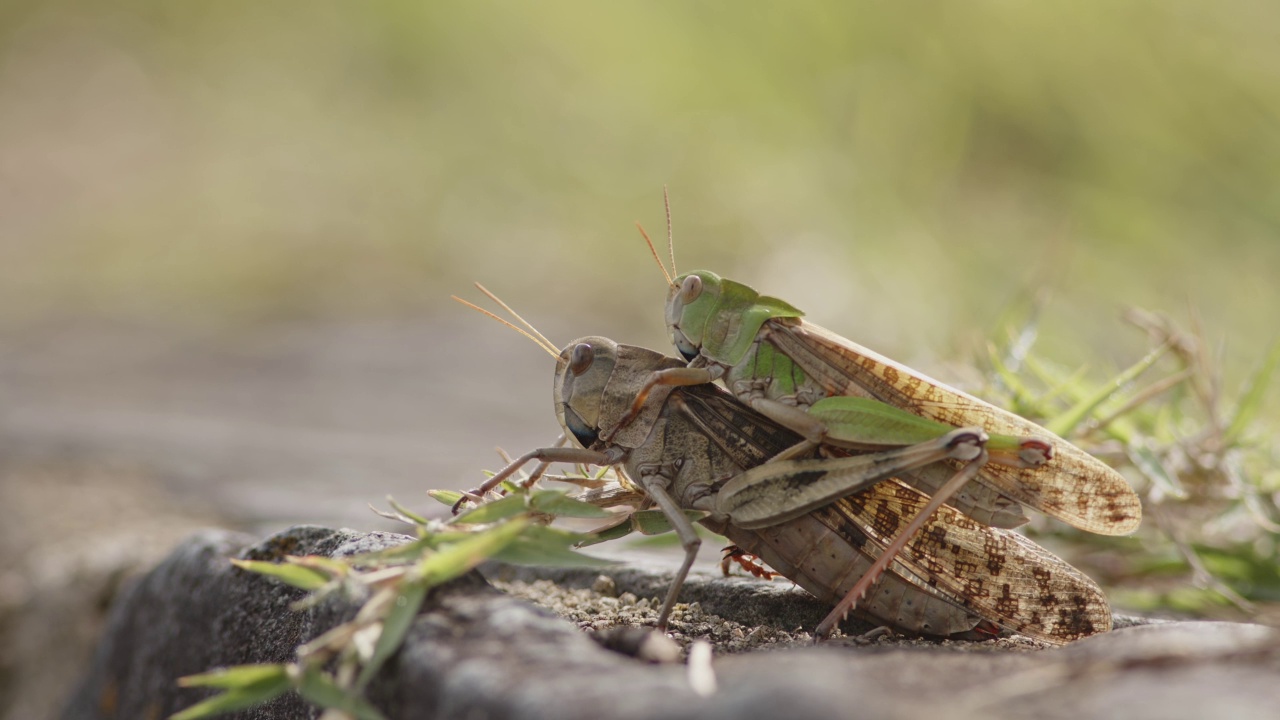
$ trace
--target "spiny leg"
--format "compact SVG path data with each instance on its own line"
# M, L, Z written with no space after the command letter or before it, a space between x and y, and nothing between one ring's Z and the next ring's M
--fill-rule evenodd
M526 464L537 459L542 464L535 468L534 478L541 474L550 463L558 462L571 463L580 463L596 465L613 465L620 461L624 452L614 447L602 452L570 447L562 447L558 445L554 447L536 449L521 456L477 488L466 492L460 500L454 505L452 511L456 514L465 500L482 497L486 493L496 487ZM561 435L560 442L565 440Z
M940 507L976 475L987 462L988 454L984 448L978 457L968 463L932 497L927 505L896 535L869 569L815 630L815 639L829 637L836 627L856 605L857 601L862 598L889 567L897 555Z
M692 367L670 368L653 372L635 396L632 406L610 432L601 435L602 440L607 441L620 430L628 426L643 410L651 390L658 385L664 385L680 387L705 384L713 382L721 377L724 371L718 366L708 368L702 367Z

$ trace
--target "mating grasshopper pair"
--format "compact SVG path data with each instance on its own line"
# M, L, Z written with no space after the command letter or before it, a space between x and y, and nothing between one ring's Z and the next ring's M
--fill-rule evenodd
M488 491L531 460L620 466L649 503L656 504L676 530L686 554L659 615L663 627L701 543L685 511L700 511L699 521L836 607L815 632L825 636L864 595L860 611L891 626L930 635L953 635L987 622L1058 643L1110 629L1110 611L1097 586L1075 569L1006 528L1025 522L1022 503L1088 530L1115 535L1133 530L1141 516L1137 498L1115 471L1043 429L804 322L793 307L703 271L669 279L668 326L685 362L595 336L581 339L558 351L534 330L535 340L557 358L555 403L561 425L580 447L544 447L520 457L476 492ZM723 378L737 399L709 383Z

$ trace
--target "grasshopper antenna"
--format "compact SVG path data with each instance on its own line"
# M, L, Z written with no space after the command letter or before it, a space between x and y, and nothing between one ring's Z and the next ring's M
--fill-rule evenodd
M503 303L477 283L478 287L484 292L500 304L519 320L530 328L536 336L501 317L455 295L452 299L491 318L528 338L558 361L560 360L560 354L546 338Z
M677 276L674 249L671 211L667 187L665 184L663 189L668 235L668 246L671 268L669 273L653 243L641 224L637 221L636 226L644 239L669 286L675 289L676 285L673 278Z
M488 297L500 305L505 310L513 316L540 340L546 346L553 349L557 347L541 334L538 330L498 297L478 282L474 285Z
M679 276L674 255L673 228L670 201L667 186L664 184L663 190L664 194L664 204L666 216L668 235L668 247L671 266L670 272L672 277L677 277Z
M669 274L658 253L654 245L641 224L637 220L636 226L647 244L655 261L659 266L669 286L673 288L676 287L671 274Z
M658 254L658 248L653 246L653 241L649 239L649 233L644 232L644 225L640 225L640 220L636 220L636 228L640 233L640 237L644 238L645 245L649 245L649 254L653 256L653 261L658 264L658 269L662 271L662 277L667 278L667 283L669 287L676 287L676 281L673 281L672 274L667 272L667 266L662 264L662 259ZM667 241L671 240L671 206L667 205ZM671 261L671 269L674 273L676 269L676 259L675 250L672 250ZM662 193L663 198L667 196L667 188L663 188Z

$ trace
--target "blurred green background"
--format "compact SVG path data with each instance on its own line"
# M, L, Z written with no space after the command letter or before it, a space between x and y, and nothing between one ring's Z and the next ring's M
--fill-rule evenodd
M1115 320L1128 303L1181 314L1193 303L1233 359L1255 355L1274 333L1278 293L1280 46L1275 35L1280 9L1268 2L1083 2L1058 10L1036 3L793 3L775 6L725 2L351 3L9 1L0 17L0 248L0 318L9 328L84 316L220 329L306 319L457 315L447 297L479 278L535 319L565 315L575 327L661 344L659 276L631 224L637 219L662 236L661 187L670 186L680 266L711 268L788 299L825 325L891 354L947 353L960 332L990 333L1005 305L1039 287L1054 290L1045 325L1048 354L1066 361L1127 357L1142 343Z

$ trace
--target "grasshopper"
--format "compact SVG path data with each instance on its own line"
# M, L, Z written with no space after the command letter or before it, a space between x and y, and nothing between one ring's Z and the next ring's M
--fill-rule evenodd
M888 477L949 458L972 458L986 438L969 430L956 430L931 443L862 454L820 458L814 449L777 463L767 461L799 442L802 437L742 404L713 384L653 387L636 415L627 418L639 391L651 373L685 367L683 361L599 337L581 338L557 352L548 341L520 330L557 358L554 395L558 422L578 447L557 446L536 449L515 460L470 495L482 495L533 460L617 466L641 494L661 510L681 540L686 555L662 605L658 625L663 629L701 543L685 510L701 511L700 523L754 554L816 596L830 602L862 595L850 591L863 584L872 590L859 610L879 621L912 632L943 636L970 631L986 621L1057 644L1110 629L1110 611L1097 586L1075 569L1015 533L984 526ZM786 486L823 487L833 499L815 508L796 503ZM841 601L815 632L826 636L852 606Z
M684 385L721 381L744 403L802 435L804 440L780 457L819 445L864 449L921 442L961 427L980 428L989 434L987 464L972 470L977 480L947 501L974 519L995 527L1015 527L1027 521L1021 506L1026 505L1077 528L1098 534L1117 535L1132 533L1141 521L1140 499L1115 470L1042 427L945 384L804 320L802 312L784 301L757 293L754 289L703 270L676 276L668 201L667 218L672 270L668 272L648 236L643 235L669 284L665 318L673 344L688 362L687 367L656 372L637 394L632 415L643 406L646 394L658 385ZM955 465L938 464L906 473L899 478L930 494L940 492ZM869 428L887 424L909 428L894 438L869 433Z

